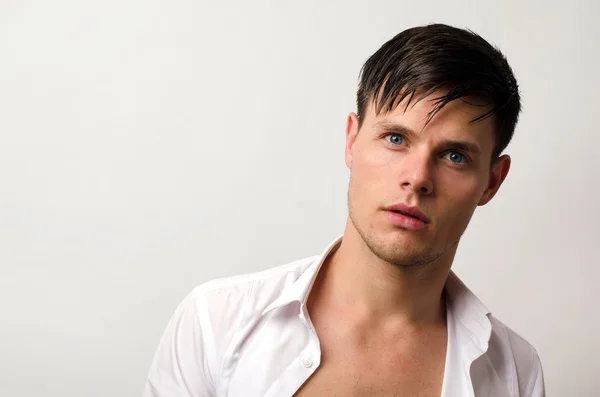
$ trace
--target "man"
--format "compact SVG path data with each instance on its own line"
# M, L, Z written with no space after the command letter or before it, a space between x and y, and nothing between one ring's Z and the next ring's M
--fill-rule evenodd
M349 217L343 234L320 255L257 273L211 281L196 288L178 307L162 339L149 374L144 396L149 397L227 396L234 397L269 396L458 396L544 397L544 383L540 362L534 348L494 317L450 270L460 239L476 207L491 201L509 172L510 158L502 153L512 137L521 107L517 84L505 57L477 34L440 24L407 29L382 46L363 66L357 97L358 110L347 117L345 161L351 172L348 196Z

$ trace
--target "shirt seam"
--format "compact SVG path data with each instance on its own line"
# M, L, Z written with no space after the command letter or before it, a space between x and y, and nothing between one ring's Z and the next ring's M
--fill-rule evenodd
M204 292L210 292L224 288L235 286L246 283L251 284L251 289L254 289L254 284L260 281L287 274L290 272L297 271L297 269L285 269L286 267L290 267L302 265L308 267L312 264L317 256L310 256L278 266L261 270L251 273L228 277L224 277L208 281L200 286Z
M251 283L243 303L242 314L239 321L236 325L234 335L226 349L220 371L220 379L222 379L223 383L219 385L219 390L223 392L226 396L225 390L227 392L231 378L224 379L223 375L226 364L231 362L234 348L238 345L241 337L240 334L242 326L245 322L250 304L250 298L254 291L257 280L253 280Z
M528 396L532 393L535 387L540 370L539 366L537 361L539 360L536 353L535 353L533 349L530 352L530 360L532 364L533 368L533 372L532 370L534 376L529 376L527 387L525 388L527 393L524 395Z
M213 329L212 322L209 315L208 307L205 294L200 294L204 305L199 305L197 298L195 301L195 306L197 311L198 319L200 322L201 327L205 325L205 333L209 333L208 338L212 343L209 344L209 349L211 349L211 360L218 362L218 359L216 349L216 341ZM217 384L213 371L209 369L209 372L214 392L218 389ZM213 365L209 368L214 368L217 366ZM203 310L199 309L203 308Z

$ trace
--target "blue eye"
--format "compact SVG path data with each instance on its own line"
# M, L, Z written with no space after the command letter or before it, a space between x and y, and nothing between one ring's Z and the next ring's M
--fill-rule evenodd
M395 145L399 145L403 143L404 142L404 138L402 135L394 133L393 133L386 135L386 137L390 143L394 144Z
M458 152L452 151L453 152L448 152L446 156L449 160L455 163L465 163L466 161L466 157L462 154Z

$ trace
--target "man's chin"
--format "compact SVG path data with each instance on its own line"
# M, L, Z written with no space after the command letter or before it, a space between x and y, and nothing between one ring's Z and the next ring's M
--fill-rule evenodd
M367 244L376 256L385 261L397 266L406 267L417 266L431 261L432 246L421 238L412 236L400 235L380 239L379 241L367 241ZM435 255L432 257L435 259Z
M429 232L409 230L395 227L382 235L382 239L389 244L402 246L407 249L411 247L416 248L420 248L424 250L428 249L432 244L432 234Z
M431 256L430 253L413 251L400 253L393 251L391 252L383 252L375 253L379 258L396 267L403 269L413 269L421 267L433 262L436 258L436 256Z

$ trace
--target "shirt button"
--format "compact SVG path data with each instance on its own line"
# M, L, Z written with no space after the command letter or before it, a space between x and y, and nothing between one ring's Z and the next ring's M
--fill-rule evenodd
M311 359L309 358L303 358L302 360L302 364L305 368L309 368L311 367L313 363Z

